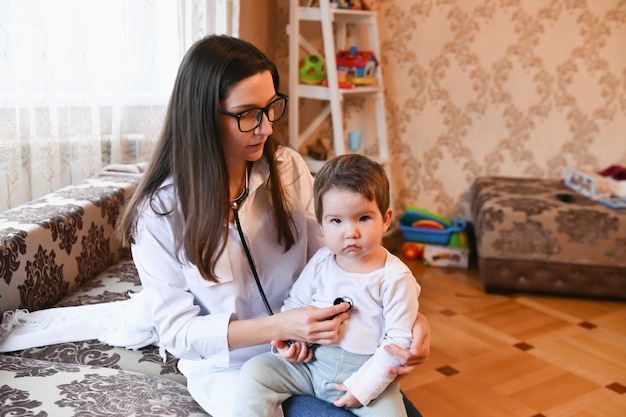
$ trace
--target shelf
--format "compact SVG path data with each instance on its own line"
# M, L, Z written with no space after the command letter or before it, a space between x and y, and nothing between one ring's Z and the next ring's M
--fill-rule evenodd
M298 95L302 98L306 98L322 100L330 100L331 96L330 88L328 87L315 85L299 84L298 87ZM357 86L349 89L338 89L338 94L345 96L367 96L379 93L383 91L382 87L374 86Z
M339 88L339 77L336 63L337 51L349 49L357 37L357 45L360 49L372 51L376 57L380 56L377 11L342 9L335 7L327 0L318 0L319 7L302 7L298 0L290 0L289 45L290 53L289 96L290 125L289 130L290 141L296 149L302 149L302 145L310 141L322 125L330 118L332 130L332 150L337 156L348 152L344 114L345 98L364 98L367 102L364 107L369 114L358 115L366 119L357 123L358 129L364 130L365 143L377 142L378 152L370 152L377 154L367 156L389 168L389 159L382 67L378 64L375 84L354 86L350 88ZM301 82L298 75L299 60L303 53L309 54L322 55L326 62L328 86L306 84ZM299 115L301 99L319 100L325 102L316 114L308 114L304 123ZM301 25L303 21L317 22L322 33L323 53L319 53L313 39L314 25L307 26L305 32L311 36L308 40L301 31ZM309 161L310 169L316 171L320 161Z
M331 8L330 12L331 14L331 19L338 20L345 23L365 23L369 20L376 18L376 12L372 11ZM320 7L299 7L298 14L299 19L305 21L322 21L322 13Z

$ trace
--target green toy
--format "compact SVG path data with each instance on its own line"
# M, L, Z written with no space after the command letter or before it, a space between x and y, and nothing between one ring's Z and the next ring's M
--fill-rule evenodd
M452 220L436 214L424 209L419 208L414 206L407 206L406 211L416 212L420 214L424 217L437 221L448 227L452 226L453 224Z
M300 80L301 81L307 84L315 85L320 84L323 82L327 75L325 61L323 58L315 55L307 55L302 58L299 63L299 68L298 72Z
M464 230L460 232L455 232L450 236L450 240L448 246L455 248L465 248L469 246L467 234Z

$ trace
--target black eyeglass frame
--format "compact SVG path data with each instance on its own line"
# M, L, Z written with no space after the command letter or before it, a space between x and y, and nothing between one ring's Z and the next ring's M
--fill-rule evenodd
M219 112L224 115L238 119L237 120L237 125L240 132L245 133L250 132L256 129L261 123L264 114L271 123L275 122L279 120L283 117L286 112L288 100L288 95L277 93L277 98L271 101L267 106L263 107L255 107L247 109L241 112L235 113L220 109ZM253 128L246 130L241 129L241 121L242 115L248 112L257 110L259 111L256 122L255 126ZM280 100L284 100L284 105L282 113L276 117L272 120L269 114L270 107Z

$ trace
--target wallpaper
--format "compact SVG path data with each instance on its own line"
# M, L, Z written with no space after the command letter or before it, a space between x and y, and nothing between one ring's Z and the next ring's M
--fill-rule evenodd
M476 177L486 175L552 178L561 178L565 167L570 166L597 172L613 164L626 166L626 0L379 0L377 4L382 55L380 59L385 85L388 138L390 145L394 205L398 211L411 204L448 216L469 217L467 191ZM286 82L288 69L287 31L289 0L276 0L272 53ZM360 117L361 107L348 107L348 118ZM329 127L319 135L329 135Z

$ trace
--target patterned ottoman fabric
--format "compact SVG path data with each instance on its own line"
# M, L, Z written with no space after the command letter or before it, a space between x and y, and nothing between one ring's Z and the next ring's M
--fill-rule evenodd
M475 180L470 191L471 210L475 229L480 275L486 290L490 292L511 291L526 291L595 297L626 298L626 210L615 210L608 208L569 189L558 180L499 177L480 177Z

